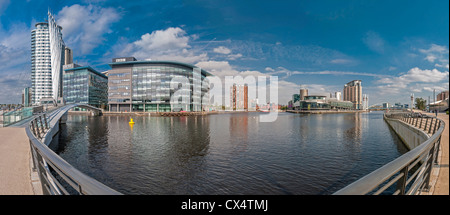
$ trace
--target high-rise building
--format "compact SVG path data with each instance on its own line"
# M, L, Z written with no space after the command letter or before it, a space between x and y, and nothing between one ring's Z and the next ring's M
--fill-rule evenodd
M71 49L67 47L65 47L65 61L64 65L68 65L73 63L73 54Z
M343 100L346 101L351 101L353 104L353 109L357 109L358 110L362 109L362 91L361 80L354 80L344 85L343 94Z
M34 104L39 102L43 98L52 98L56 101L60 97L62 97L62 78L64 58L64 52L65 46L62 37L62 27L57 25L52 15L48 12L48 22L40 22L35 25L36 29L31 30L31 61L32 67L31 71L32 87L32 103Z
M230 93L230 100L232 106L232 110L248 110L248 85L239 85L233 84L233 86L231 86Z
M23 89L22 94L22 105L25 107L29 107L31 103L31 96L32 98L31 88L29 87L27 87Z

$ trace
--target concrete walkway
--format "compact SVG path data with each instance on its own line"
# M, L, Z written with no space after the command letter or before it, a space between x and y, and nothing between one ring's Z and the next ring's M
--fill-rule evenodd
M32 180L30 164L31 154L29 141L24 128L16 127L5 127L0 129L0 195L34 195L35 193L32 184Z
M449 119L449 115L442 113L438 113L437 117L445 122L445 128L442 134L441 138L441 142L440 157L439 164L434 166L436 174L432 174L430 181L432 186L429 192L423 194L428 195L449 195L449 126L450 128ZM432 116L437 116L433 113L429 113L415 110L415 112L421 112L422 114L426 114Z

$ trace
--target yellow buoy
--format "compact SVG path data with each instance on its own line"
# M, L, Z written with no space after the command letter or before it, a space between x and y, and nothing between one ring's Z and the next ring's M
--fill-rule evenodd
M134 123L132 117L129 123L130 124L134 124L135 122Z

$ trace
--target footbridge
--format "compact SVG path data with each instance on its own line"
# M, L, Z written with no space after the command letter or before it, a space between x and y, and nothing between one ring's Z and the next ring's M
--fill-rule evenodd
M84 194L107 195L119 195L120 193L108 187L94 179L84 174L72 166L54 152L48 146L57 135L59 131L59 125L67 120L68 111L76 107L87 109L91 111L93 115L101 115L103 110L86 104L70 104L58 108L49 113L33 116L31 120L25 129L30 142L33 165L33 171L37 171L41 184L43 194L56 195L68 194L70 195L77 194L86 195Z

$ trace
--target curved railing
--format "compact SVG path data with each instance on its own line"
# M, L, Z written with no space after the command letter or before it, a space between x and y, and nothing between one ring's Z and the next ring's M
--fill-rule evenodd
M425 131L431 137L415 148L389 163L340 190L333 195L361 195L372 194L376 195L381 194L391 187L395 185L395 190L388 194L401 195L415 195L427 190L430 188L430 177L433 166L437 161L437 156L439 151L441 136L445 126L444 122L438 118L420 114L402 113L394 113L390 114L385 114L384 117L397 120Z
M44 114L35 116L26 128L26 132L30 141L32 155L34 168L38 173L44 194L54 195L71 194L75 194L114 195L119 195L120 193L108 187L94 179L84 174L72 166L50 149L47 146L51 141L58 128L59 119L73 107L81 107L97 110L101 110L94 107L82 104L74 104L62 107L54 111L48 115Z

